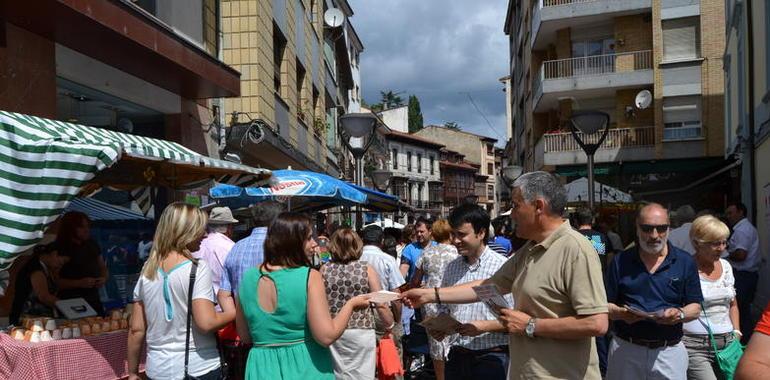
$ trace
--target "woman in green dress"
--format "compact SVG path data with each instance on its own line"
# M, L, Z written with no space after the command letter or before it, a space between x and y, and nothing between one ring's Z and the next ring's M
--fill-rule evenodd
M239 300L236 317L236 326L243 343L252 343L246 366L246 379L293 379L312 380L321 379L334 379L333 367L329 346L342 335L354 310L369 308L368 297L362 296L352 297L333 319L330 313L324 283L319 272L310 268L309 256L313 254L316 244L312 236L312 227L310 219L303 215L295 213L281 213L270 226L264 245L264 263L258 268L252 268L245 273L238 292Z

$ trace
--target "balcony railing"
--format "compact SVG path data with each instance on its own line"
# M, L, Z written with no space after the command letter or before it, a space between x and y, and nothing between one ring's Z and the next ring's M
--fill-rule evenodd
M542 0L543 2L543 7L560 6L565 5L569 5L579 3L584 3L598 1L596 0Z
M552 79L609 74L615 73L639 71L652 69L652 53L650 50L642 51L589 56L547 61L543 63L541 75L543 79Z
M655 127L641 127L637 128L633 128L611 129L599 149L615 149L627 147L632 147L653 146L655 143ZM569 131L565 133L552 133L543 135L544 149L544 153L555 152L578 151L582 149ZM578 133L579 137L586 143L596 143L600 137L599 133L588 135Z

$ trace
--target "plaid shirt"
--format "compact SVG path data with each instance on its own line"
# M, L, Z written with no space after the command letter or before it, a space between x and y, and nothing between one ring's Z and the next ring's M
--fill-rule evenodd
M231 292L234 294L238 294L238 287L245 272L249 269L257 267L264 261L264 243L267 236L267 227L258 227L253 229L251 235L238 241L232 248L225 261L221 279L220 288L222 290Z
M447 264L442 282L442 287L448 287L478 280L483 280L489 278L506 262L506 258L495 252L487 246L475 264L469 266L465 257L461 256ZM466 304L450 304L442 305L444 311L448 312L457 320L462 323L466 323L478 320L497 320L497 316L482 302L477 302ZM480 350L487 349L508 344L508 336L504 333L485 333L474 337L462 336L458 334L452 335L449 339L451 346L459 346L472 350ZM513 306L513 300L511 294L503 296Z

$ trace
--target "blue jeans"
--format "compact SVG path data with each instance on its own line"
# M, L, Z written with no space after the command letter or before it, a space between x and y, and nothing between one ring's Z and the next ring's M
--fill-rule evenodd
M509 354L507 346L503 346L500 351L493 351L486 350L474 351L461 349L454 347L450 350L445 368L445 376L446 380L480 379L487 380L506 380L509 361Z
M739 311L740 329L743 335L742 344L747 344L754 328L753 321L751 314L751 307L756 291L758 280L758 272L753 272L734 270L736 297Z
M597 352L599 359L600 372L604 377L606 375L608 359L608 350L611 339L609 334L602 336L595 337L596 341Z

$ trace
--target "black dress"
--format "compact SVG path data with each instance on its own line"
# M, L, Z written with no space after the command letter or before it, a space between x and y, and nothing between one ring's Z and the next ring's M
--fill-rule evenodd
M48 271L38 259L33 258L28 262L25 265L17 275L15 287L14 297L9 318L9 323L18 326L20 321L20 317L25 314L34 316L49 317L55 317L55 310L41 302L33 290L31 278L34 273L39 272L43 273L46 277L49 293L56 294L57 287Z
M94 240L89 240L80 245L69 243L60 244L59 255L68 257L71 259L61 268L59 277L63 279L77 280L88 277L96 278L101 276L101 269L99 263L101 252L100 248ZM104 310L100 300L98 288L76 288L72 289L64 289L59 292L59 299L84 298L99 315L104 315Z

